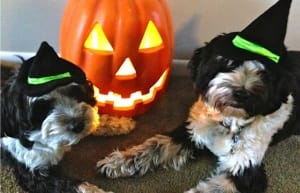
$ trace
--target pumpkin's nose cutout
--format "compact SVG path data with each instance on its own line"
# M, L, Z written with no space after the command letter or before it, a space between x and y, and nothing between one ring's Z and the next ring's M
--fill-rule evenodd
M136 71L130 59L130 58L127 57L124 61L120 68L118 70L115 75L116 78L120 80L127 80L134 79L136 76Z

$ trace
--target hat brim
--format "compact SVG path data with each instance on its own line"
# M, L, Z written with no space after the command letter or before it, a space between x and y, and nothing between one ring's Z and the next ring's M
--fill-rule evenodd
M274 62L265 57L261 55L253 53L243 49L241 49L233 45L232 41L238 34L239 36L239 32L233 32L231 33L222 35L215 38L211 41L212 47L215 53L229 59L241 61L252 60L257 60L264 63L272 63Z
M71 75L70 77L64 78L57 80L51 81L41 84L37 84L33 85L28 83L28 74L32 64L34 61L35 57L32 57L24 62L20 68L19 73L17 77L17 81L19 88L25 95L30 96L40 96L48 93L60 86L66 85L73 82L80 84L82 84L86 82L86 78L84 73L77 67L73 67L73 64L72 64L67 61L62 59L58 60L59 64L58 65L64 66L68 66L70 65L69 71Z

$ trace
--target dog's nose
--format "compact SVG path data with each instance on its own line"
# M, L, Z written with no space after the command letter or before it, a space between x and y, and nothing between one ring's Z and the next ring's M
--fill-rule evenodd
M244 89L240 89L242 90L238 90L234 91L234 97L238 99L246 99L250 97L250 93Z
M67 128L67 130L75 133L79 133L84 130L84 123L82 122L75 122L77 123L70 124Z

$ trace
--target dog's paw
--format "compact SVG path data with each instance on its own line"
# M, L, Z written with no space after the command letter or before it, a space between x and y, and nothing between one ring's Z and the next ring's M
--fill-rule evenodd
M107 192L99 188L98 187L87 182L83 182L85 183L80 184L78 188L78 191L76 192L81 193L114 193L112 192Z
M102 135L106 136L110 136L117 135L127 134L132 131L135 127L135 122L132 118L128 117L122 117L114 116L106 114L102 114L101 116L100 114L100 123L99 127L92 131L92 134L98 136L102 136Z
M137 169L135 166L134 161L132 158L126 157L123 153L119 151L115 151L108 156L102 160L98 161L96 166L97 170L97 172L106 176L110 178L114 178L131 176L135 174Z
M188 151L183 151L180 145L174 144L171 141L170 137L161 135L157 135L150 138L140 145L134 146L124 151L116 151L112 153L102 160L98 161L97 166L97 172L103 174L111 178L124 177L136 175L144 175L146 172L159 166L167 167L171 166L177 170L182 164L186 162L187 157L190 155Z

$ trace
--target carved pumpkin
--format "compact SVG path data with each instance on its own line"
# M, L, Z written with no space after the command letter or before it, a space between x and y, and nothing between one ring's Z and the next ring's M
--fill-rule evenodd
M142 113L148 109L165 88L170 72L170 66L172 57L174 40L170 13L165 0L71 0L67 3L62 22L60 36L60 49L62 57L80 66L95 86L96 94L100 113L106 113L116 115L120 115L131 116Z

